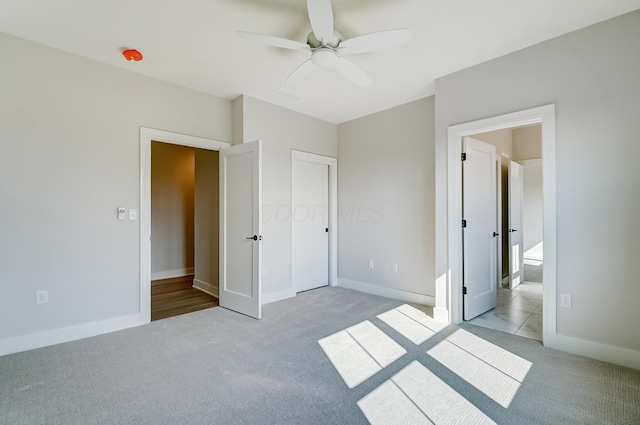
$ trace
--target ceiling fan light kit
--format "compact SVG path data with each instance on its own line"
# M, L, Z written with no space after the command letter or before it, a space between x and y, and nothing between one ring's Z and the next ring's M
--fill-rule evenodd
M337 64L338 60L338 54L333 50L329 48L320 48L314 51L313 51L311 59L313 63L319 67L324 68L332 68Z
M242 31L235 32L239 37L275 47L307 51L311 51L311 58L301 64L288 76L285 82L286 85L298 83L310 74L315 67L330 69L332 68L357 85L364 87L368 86L373 82L366 72L357 64L342 55L347 55L371 52L395 46L410 41L411 35L409 29L395 29L379 31L344 40L341 34L334 29L333 12L330 0L307 0L307 8L312 30L305 43L278 37Z

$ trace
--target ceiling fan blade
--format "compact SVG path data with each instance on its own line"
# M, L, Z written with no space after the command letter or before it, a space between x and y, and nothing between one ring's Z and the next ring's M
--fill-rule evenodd
M372 81L365 71L359 66L353 62L343 57L340 57L337 64L335 65L335 69L344 76L356 84L360 86L365 87L371 85Z
M363 53L380 50L396 46L407 42L411 40L411 33L409 29L394 29L375 32L352 38L341 42L339 46L341 54L354 54Z
M312 30L318 41L329 40L333 37L334 29L334 25L333 12L330 0L307 0L307 7Z
M293 71L287 78L284 85L289 85L298 83L304 79L313 72L316 66L309 58L308 60L304 62Z
M295 50L310 50L309 45L296 41L278 37L267 35L249 32L241 31L236 31L236 35L240 38L272 46L277 47Z

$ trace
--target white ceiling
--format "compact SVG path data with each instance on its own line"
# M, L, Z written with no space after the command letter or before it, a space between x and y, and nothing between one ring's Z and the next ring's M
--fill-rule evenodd
M332 70L318 69L308 78L290 89L298 99L277 91L291 71L310 56L308 52L284 50L252 43L235 37L235 30L263 33L305 42L310 31L305 0L0 0L0 31L227 99L245 94L334 123L339 123L434 94L434 79L563 34L640 8L639 0L332 0L336 28L346 38L384 29L409 28L413 36L411 43L383 51L351 56L373 79L373 84L366 88L357 87ZM120 53L123 48L136 48L146 56L142 62L126 62Z

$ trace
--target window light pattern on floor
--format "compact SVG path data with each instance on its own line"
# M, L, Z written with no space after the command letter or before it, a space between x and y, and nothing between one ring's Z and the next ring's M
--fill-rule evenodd
M429 355L505 408L509 407L530 367L531 363L500 348L464 330L460 329L453 334L427 351Z
M358 401L358 405L371 425L395 424L399 423L411 425L432 424L440 425L455 424L495 424L495 422L418 361L413 360L406 367ZM532 365L530 362L462 329L458 329L423 353L425 353L505 409L509 407ZM368 320L317 341L348 387L352 389L404 356L407 352L393 339ZM446 328L447 324L436 321L418 309L405 304L376 316L382 321L418 347Z
M431 326L426 325L428 316L413 307L408 305L404 305L376 316L381 320L415 344L418 345L422 344L442 329L441 324L430 318L432 322ZM420 318L422 320L416 320L416 317Z
M407 351L369 321L365 321L317 341L349 388L353 388L372 376L404 355Z
M492 420L452 388L417 361L413 361L390 380L385 382L357 403L371 425L402 424L425 424L448 425L469 424L480 425L496 423ZM394 408L394 403L402 405L404 409Z

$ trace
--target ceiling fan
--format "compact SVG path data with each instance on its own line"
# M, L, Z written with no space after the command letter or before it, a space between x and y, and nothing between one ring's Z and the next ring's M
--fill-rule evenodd
M373 81L362 68L352 61L342 56L375 51L405 43L411 39L411 33L409 29L395 29L379 31L344 40L341 34L334 29L333 9L330 0L307 0L307 8L312 30L307 37L306 43L268 35L242 31L236 31L237 36L244 39L255 41L268 45L286 49L310 51L312 56L296 68L286 79L285 84L294 84L304 79L317 67L324 68L333 68L345 77L361 87L369 86Z

